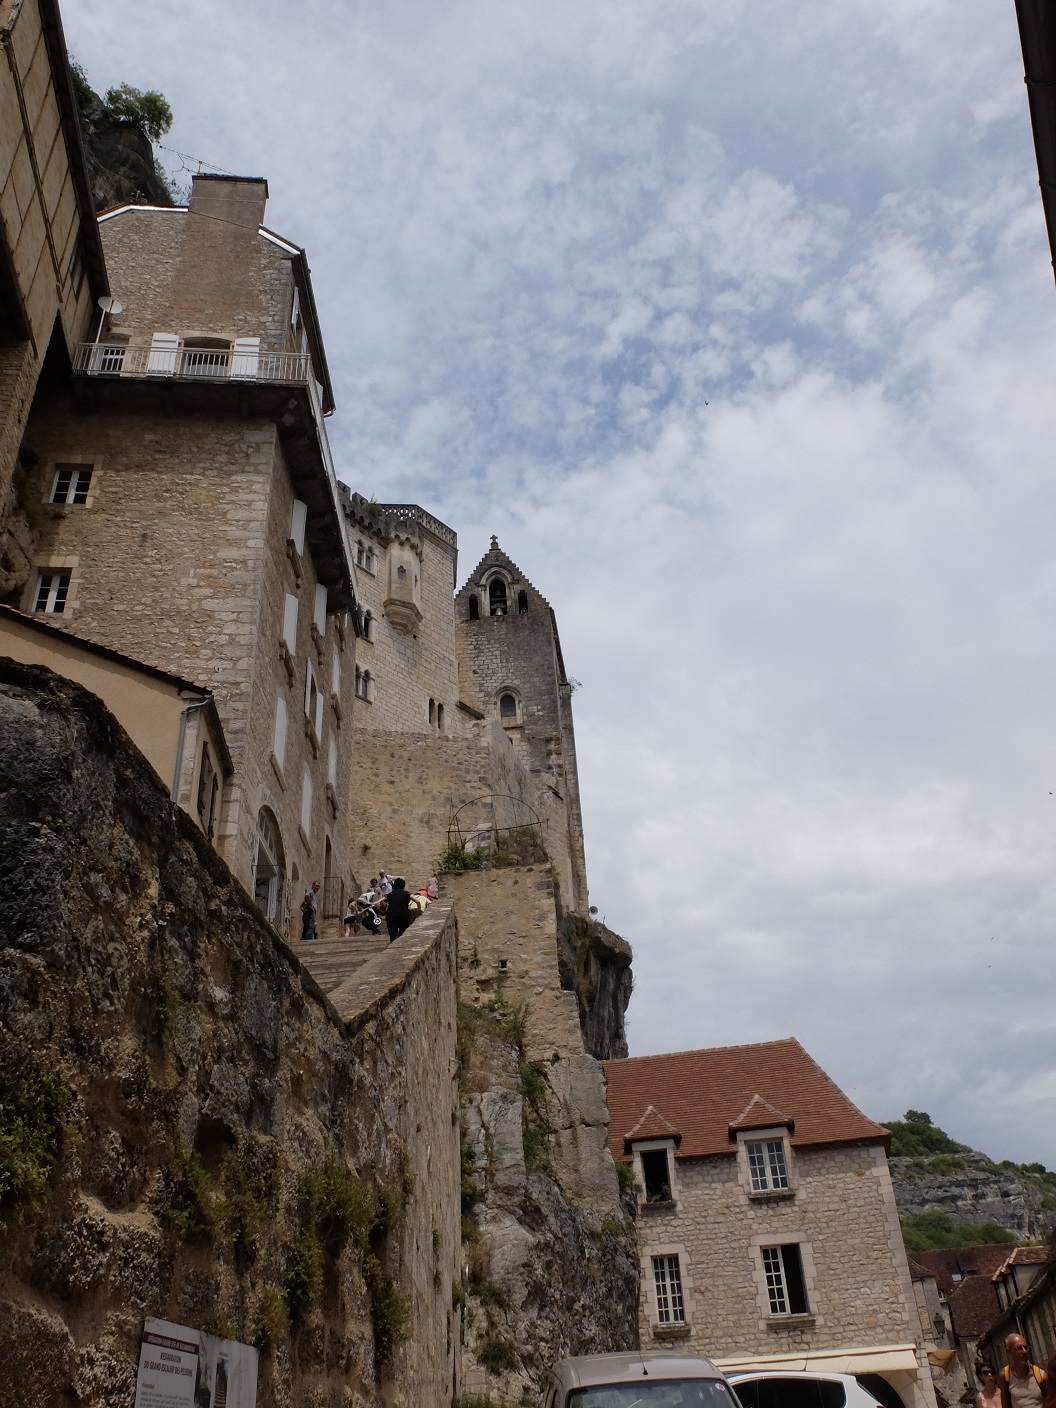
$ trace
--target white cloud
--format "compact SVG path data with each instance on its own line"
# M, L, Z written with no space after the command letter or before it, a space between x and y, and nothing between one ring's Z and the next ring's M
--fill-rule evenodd
M770 0L702 7L693 0L585 0L577 6L474 0L288 6L65 0L67 37L98 87L122 80L166 91L177 116L168 146L271 181L269 224L308 247L339 404L332 441L352 483L383 498L420 500L459 530L463 565L476 561L493 530L557 608L568 668L584 682L576 714L594 900L637 947L631 1041L638 1052L794 1034L874 1117L916 1106L991 1154L1056 1161L1056 1081L1049 1040L1056 813L1054 400L1056 306L1033 167L1014 16L975 0L793 7Z

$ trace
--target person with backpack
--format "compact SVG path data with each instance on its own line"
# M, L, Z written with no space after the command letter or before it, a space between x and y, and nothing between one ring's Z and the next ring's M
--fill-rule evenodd
M406 889L405 880L401 877L396 877L392 883L392 889L388 896L386 911L386 922L390 943L402 935L412 921L410 910L411 895Z
M1009 1362L1001 1372L999 1378L1003 1408L1042 1408L1043 1392L1047 1382L1046 1374L1040 1367L1032 1362L1026 1339L1017 1332L1006 1336L1005 1346Z

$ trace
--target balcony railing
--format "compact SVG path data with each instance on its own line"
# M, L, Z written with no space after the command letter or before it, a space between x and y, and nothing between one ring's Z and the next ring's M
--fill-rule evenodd
M212 348L133 346L125 344L78 344L74 358L74 371L87 375L112 378L162 378L189 381L274 383L311 386L310 356L306 353L288 353L246 352Z

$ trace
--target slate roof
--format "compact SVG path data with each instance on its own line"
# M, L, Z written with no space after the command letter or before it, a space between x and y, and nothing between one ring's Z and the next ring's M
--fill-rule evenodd
M889 1144L889 1132L860 1112L793 1037L773 1042L701 1050L604 1062L610 1112L610 1147L615 1158L626 1158L625 1140L652 1106L682 1133L677 1158L729 1155L736 1151L732 1128L758 1099L772 1107L774 1124L795 1123L790 1142L796 1149L852 1143ZM763 1127L749 1114L750 1127Z

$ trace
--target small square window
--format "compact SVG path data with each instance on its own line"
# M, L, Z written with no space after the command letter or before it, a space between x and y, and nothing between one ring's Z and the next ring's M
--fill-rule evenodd
M92 465L75 464L57 464L54 483L50 502L54 504L63 504L82 505L87 502L93 471Z
M789 1183L783 1139L747 1142L746 1149L753 1193L774 1190L781 1191L789 1189Z
M680 1270L679 1259L677 1255L652 1257L652 1263L657 1302L658 1322L662 1324L685 1324L684 1302Z
M71 575L69 571L56 572L42 571L39 577L33 611L51 614L62 614L65 610L68 597Z

